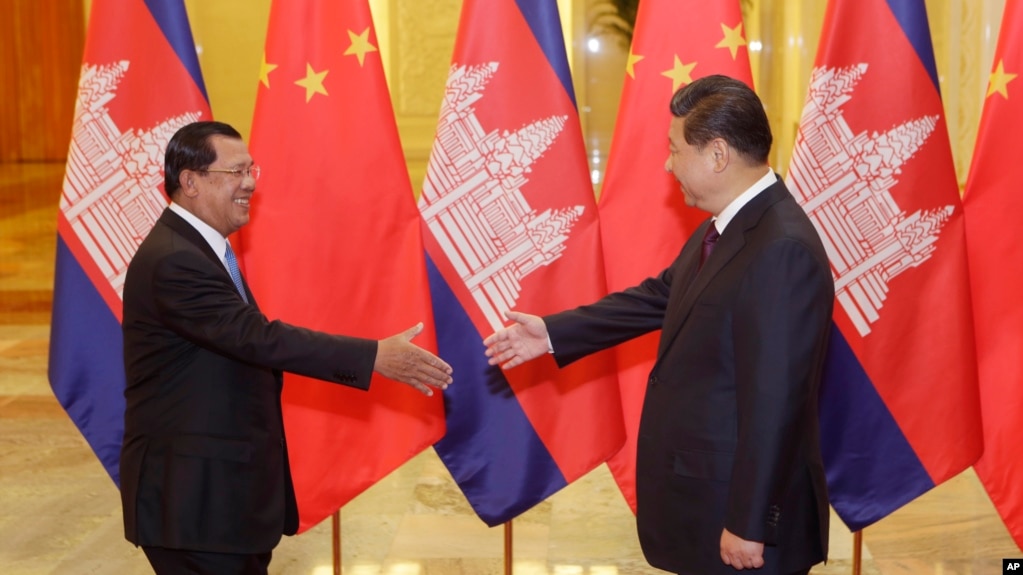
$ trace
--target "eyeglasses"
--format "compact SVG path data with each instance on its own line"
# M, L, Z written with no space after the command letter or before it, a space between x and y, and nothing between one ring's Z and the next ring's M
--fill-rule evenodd
M254 165L244 169L218 169L208 168L197 171L211 173L225 173L245 177L251 177L255 180L258 180L262 169L258 166Z

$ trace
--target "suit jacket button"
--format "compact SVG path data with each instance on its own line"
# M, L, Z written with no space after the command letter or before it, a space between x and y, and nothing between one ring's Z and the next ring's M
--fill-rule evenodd
M648 382L650 386L656 386L658 383L658 378L655 376L650 376Z

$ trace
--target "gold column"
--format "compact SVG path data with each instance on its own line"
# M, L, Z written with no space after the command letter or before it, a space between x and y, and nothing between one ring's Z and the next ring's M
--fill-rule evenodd
M764 103L775 137L771 155L771 165L782 175L786 174L806 95L806 91L816 54L826 3L815 0L753 0L742 2L755 86Z
M213 2L198 0L185 0L200 65L214 118L234 126L248 140L255 104L258 80L269 16L270 0L220 0Z

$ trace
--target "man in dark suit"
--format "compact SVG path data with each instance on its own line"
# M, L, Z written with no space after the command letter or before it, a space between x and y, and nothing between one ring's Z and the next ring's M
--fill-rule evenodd
M238 131L220 122L197 122L180 129L169 142L165 159L165 190L172 201L139 248L128 268L123 294L124 357L127 381L124 443L119 464L126 539L142 547L157 574L266 574L272 551L283 535L297 532L298 514L289 467L281 410L282 370L367 390L373 371L432 395L432 388L444 389L451 380L449 365L409 341L423 325L380 341L326 334L266 319L239 273L227 237L247 223L258 172Z
M826 559L829 513L819 440L818 391L832 312L834 288L827 256L812 223L766 162L773 138L760 100L745 84L719 75L695 81L673 95L667 169L679 180L687 204L712 214L688 240L672 266L637 286L607 296L596 303L542 318L509 311L515 324L485 339L490 363L508 368L550 352L562 367L586 355L662 328L657 360L649 376L638 437L637 474L637 524L643 551L652 566L682 574L726 574L745 568L772 575L806 573L812 565Z

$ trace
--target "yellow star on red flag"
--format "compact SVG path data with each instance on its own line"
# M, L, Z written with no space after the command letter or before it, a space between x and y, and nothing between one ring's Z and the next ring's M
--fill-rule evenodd
M1000 94L1006 99L1008 99L1008 94L1007 87L1008 83L1015 79L1018 74L1007 73L1004 69L1004 60L999 60L995 70L990 74L989 81L989 85L986 97L990 96L996 92Z
M328 69L321 72L315 72L310 64L307 63L306 77L296 81L296 84L306 89L306 102L308 103L314 94L328 95L323 83L324 79L328 72Z
M714 48L728 48L733 61L736 57L739 46L747 46L746 40L743 36L742 21L733 28L729 27L723 23L720 24L724 35L723 39Z
M264 52L261 64L260 69L259 75L260 81L266 88L270 88L269 79L269 73L278 67L276 64L271 64L266 61L266 56Z
M626 67L627 74L632 78L635 79L634 67L636 63L637 63L645 57L641 55L632 54L631 48L628 57Z
M355 34L352 30L347 30L351 44L348 49L347 48L343 55L356 55L361 67L364 63L366 53L377 51L377 48L370 43L368 38L370 29L368 27L359 34Z
M688 84L693 81L691 74L693 70L697 66L697 62L686 64L682 63L678 56L674 55L674 64L672 68L663 72L662 75L672 79L673 83L672 91L675 92L684 84Z

